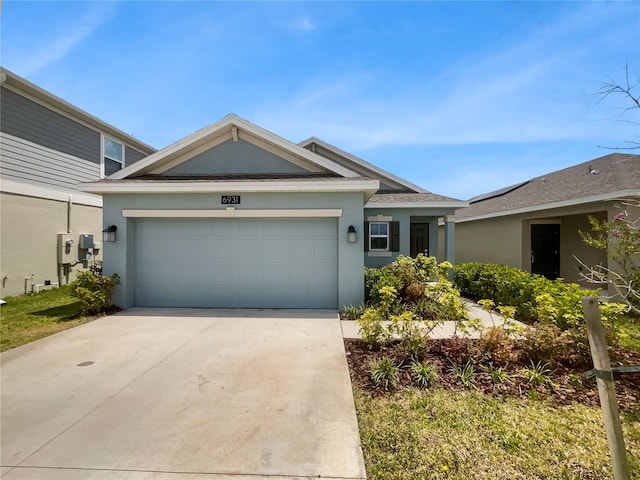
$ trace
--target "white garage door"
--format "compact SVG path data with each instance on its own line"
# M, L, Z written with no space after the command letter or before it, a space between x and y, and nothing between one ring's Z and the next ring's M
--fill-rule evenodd
M135 303L139 306L271 308L337 308L337 218L322 219L137 219L135 229Z

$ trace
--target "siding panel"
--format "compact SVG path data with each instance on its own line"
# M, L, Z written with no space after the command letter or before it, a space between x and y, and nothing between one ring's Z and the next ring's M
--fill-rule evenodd
M125 145L125 166L129 166L138 161L144 158L148 155L138 151L130 147Z
M69 118L57 113L6 88L0 88L2 106L0 116L0 131L61 152L98 164L100 163L100 133L76 122Z
M99 165L53 150L32 143L20 138L2 133L0 137L0 150L1 154L0 175L4 178L52 187L59 187L75 190L78 183L98 180L100 175L100 169Z

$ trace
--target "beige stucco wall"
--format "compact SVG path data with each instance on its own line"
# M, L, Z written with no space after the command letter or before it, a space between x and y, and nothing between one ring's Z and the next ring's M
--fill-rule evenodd
M64 284L73 279L78 271L83 268L82 264L74 265L66 272L58 272L57 233L67 233L68 204L65 202L5 193L0 193L0 280L2 296L21 294L25 292L25 279L34 273L34 284L42 283L46 280L60 281ZM80 234L93 234L96 242L101 243L102 208L72 204L70 226L75 239L74 251L78 248ZM27 284L30 290L30 280ZM61 280L58 273L62 273ZM78 249L78 258L81 253Z
M580 278L580 265L575 256L587 265L608 265L606 254L584 244L578 232L590 230L588 215L592 215L600 219L612 219L620 210L615 207L615 202L599 202L589 204L481 220L456 223L456 263L471 262L499 263L530 271L531 265L530 256L531 246L530 242L532 222L560 224L560 276L571 282L577 282L585 286L589 285ZM442 226L439 233L442 235Z
M474 222L455 223L456 245L456 263L474 262L497 263L522 268L522 219L511 217L500 217Z

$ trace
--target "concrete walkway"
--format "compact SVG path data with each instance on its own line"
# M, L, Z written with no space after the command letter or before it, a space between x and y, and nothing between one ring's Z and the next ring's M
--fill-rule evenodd
M473 301L463 298L462 300L468 312L469 318L474 319L479 318L483 326L483 331L491 327L504 325L505 319L497 312L489 312ZM451 338L456 332L456 322L450 321L446 321L439 325L431 332L429 336L434 339ZM344 338L354 339L361 338L359 332L359 327L355 321L342 320L341 322L343 335ZM479 338L482 332L478 331L473 331L466 335L470 338ZM385 321L384 324L387 325L390 323ZM514 323L522 325L519 321ZM459 331L457 335L461 335Z
M1 480L97 480L301 479L305 478L364 479L365 472L354 405L339 320L335 311L232 311L197 309L135 309L115 314L1 354L2 369Z

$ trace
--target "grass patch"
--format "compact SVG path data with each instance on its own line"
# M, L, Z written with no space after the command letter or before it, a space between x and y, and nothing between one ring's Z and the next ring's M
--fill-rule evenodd
M62 288L49 290L30 295L23 295L4 298L7 304L0 307L0 351L4 351L33 341L93 320L95 316L86 317L80 315L81 306L79 300L71 296L69 286L63 286Z
M506 480L540 478L551 479L612 479L606 438L599 408L577 404L566 406L553 406L541 401L512 399L497 399L474 391L459 393L437 389L425 391L408 390L389 396L372 397L355 387L354 393L367 472L369 480L438 479L487 479ZM632 471L636 476L640 471L640 410L621 415Z

